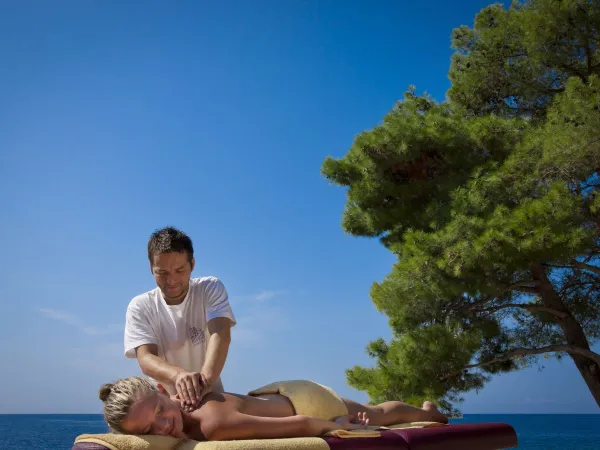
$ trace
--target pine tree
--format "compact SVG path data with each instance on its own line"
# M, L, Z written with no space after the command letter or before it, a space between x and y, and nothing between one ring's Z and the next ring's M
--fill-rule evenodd
M452 82L447 101L438 103L411 88L376 127L358 135L344 158L327 157L321 171L333 183L349 188L341 227L354 236L376 237L398 257L389 276L371 287L371 297L377 309L387 315L394 335L389 343L381 339L369 343L367 351L377 362L375 368L354 367L346 372L349 384L368 393L373 403L400 398L413 404L434 398L449 412L455 412L463 392L481 389L493 374L523 369L544 357L571 358L600 407L600 355L590 349L600 336L600 149L600 2L580 0L541 0L513 3L509 9L494 4L477 13L473 28L463 26L453 31L453 54L449 74Z

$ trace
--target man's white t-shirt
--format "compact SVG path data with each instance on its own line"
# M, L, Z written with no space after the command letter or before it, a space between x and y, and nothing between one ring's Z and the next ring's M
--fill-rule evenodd
M154 289L133 298L127 308L124 338L125 356L129 358L136 358L136 348L144 344L156 344L158 348L158 356L167 362L189 371L200 372L205 360L209 335L207 324L210 320L219 317L227 317L233 322L232 327L236 322L228 298L227 292L222 282L217 277L203 277L201 278L191 278L188 293L181 304L171 306L166 303L159 288ZM215 392L224 391L220 377L212 386ZM175 393L170 386L165 386L171 394Z

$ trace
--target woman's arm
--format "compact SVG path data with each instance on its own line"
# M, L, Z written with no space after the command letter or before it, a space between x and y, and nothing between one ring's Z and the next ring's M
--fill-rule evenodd
M201 426L202 432L208 440L258 439L304 437L317 437L334 430L346 428L345 426L329 421L307 416L296 416L276 418L252 416L235 412L231 412L225 417L202 422Z

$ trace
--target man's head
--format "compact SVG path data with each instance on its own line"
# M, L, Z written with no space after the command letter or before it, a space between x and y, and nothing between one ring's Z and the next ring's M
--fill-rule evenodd
M187 293L189 286L190 277L195 265L193 245L191 239L183 232L173 227L166 227L153 233L148 242L148 256L152 272L158 286L162 292L163 296L168 303L176 303L182 301Z
M161 435L168 435L176 437L183 437L183 416L179 405L165 394L160 392L146 380L140 377L131 377L118 380L113 384L104 384L100 389L98 394L104 405L104 418L108 425L114 430L120 433L142 435L146 434Z

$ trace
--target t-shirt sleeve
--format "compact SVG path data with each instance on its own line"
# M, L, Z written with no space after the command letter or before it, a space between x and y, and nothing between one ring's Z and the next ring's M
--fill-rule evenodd
M124 337L124 344L125 356L128 358L136 358L136 348L145 344L158 344L158 340L150 323L148 315L144 313L144 308L135 302L131 302L127 309Z
M218 278L211 277L206 284L204 292L206 304L206 318L207 322L218 317L227 317L233 322L232 326L236 324L236 320L229 302L228 294L224 285Z

